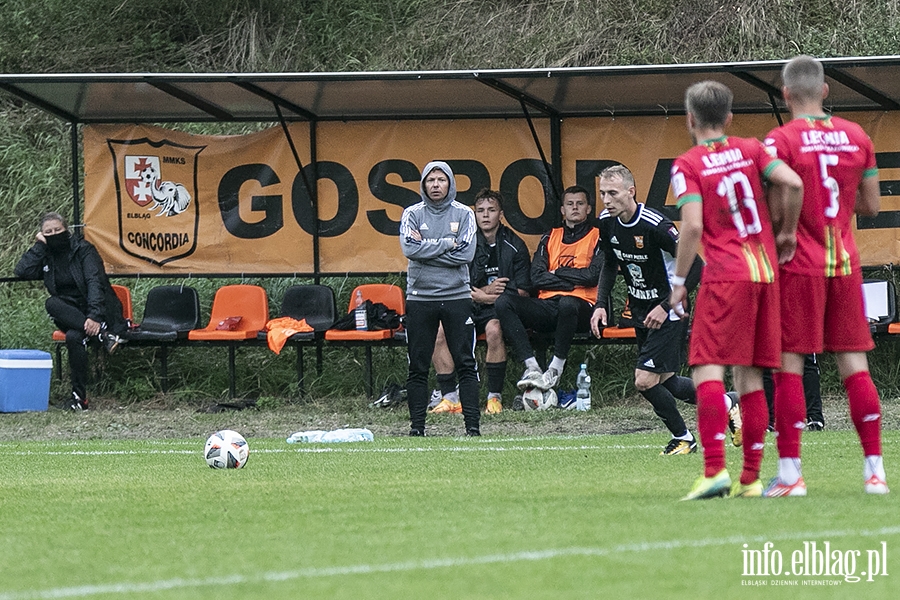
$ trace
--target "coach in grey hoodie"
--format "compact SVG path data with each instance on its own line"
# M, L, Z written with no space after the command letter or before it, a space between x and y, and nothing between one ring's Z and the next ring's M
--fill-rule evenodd
M422 173L420 189L422 201L405 209L400 222L400 242L403 253L409 259L408 268L406 323L408 342L409 369L407 392L411 423L410 436L425 436L425 423L428 400L428 376L438 328L442 324L457 373L460 388L459 392L467 435L479 435L478 377L474 351L475 333L468 266L474 257L477 229L474 214L470 208L456 201L456 182L450 166L443 161L434 161L427 164Z

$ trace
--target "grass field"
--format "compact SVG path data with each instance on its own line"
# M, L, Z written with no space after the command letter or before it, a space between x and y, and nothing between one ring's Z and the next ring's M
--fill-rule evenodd
M807 498L677 502L701 470L702 456L659 457L658 450L668 440L665 434L410 439L384 436L371 443L335 445L287 445L283 439L250 439L251 459L242 471L214 471L202 459L203 439L0 443L0 540L4 558L0 572L0 600L40 598L384 598L758 598L896 598L899 587L900 517L898 493L874 498L862 493L860 450L852 431L826 431L805 436L805 472L810 494ZM793 555L806 544L841 552L842 574L851 570L863 580L854 584L839 576L787 576ZM769 565L778 552L783 557L782 576L747 576L744 550L761 550L770 541ZM900 431L886 431L884 449L889 479L900 462ZM865 575L870 550L887 560L871 583ZM774 472L774 447L769 444L763 475ZM732 476L738 475L739 451L728 450Z

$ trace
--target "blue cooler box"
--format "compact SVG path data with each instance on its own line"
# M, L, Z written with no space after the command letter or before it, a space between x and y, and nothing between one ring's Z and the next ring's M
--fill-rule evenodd
M46 411L48 407L52 366L52 359L50 353L38 350L14 349L12 350L0 350L0 412Z

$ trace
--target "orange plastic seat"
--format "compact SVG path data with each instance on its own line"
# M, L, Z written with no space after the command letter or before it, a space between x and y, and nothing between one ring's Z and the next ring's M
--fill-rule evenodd
M609 339L635 339L636 336L634 327L625 328L613 327L606 327L601 332L601 337Z
M403 333L402 326L397 329L378 330L372 331L342 330L329 329L325 334L325 339L332 343L364 347L366 356L366 393L369 398L373 398L374 390L374 384L372 348L376 345L399 345L403 343L401 335L397 337L398 331ZM351 293L348 308L348 313L352 313L355 308L355 300L358 289L361 293L363 300L369 300L374 303L382 303L389 309L393 309L400 315L405 315L405 297L402 289L397 286L389 284L363 284L354 289Z
M373 303L382 303L389 309L393 309L400 315L405 314L405 298L402 289L397 286L389 284L364 284L356 287L351 293L347 313L352 313L355 308L355 300L357 291L361 292L363 300L369 300ZM397 330L390 329L369 331L347 330L337 330L331 329L325 332L325 339L331 341L374 341L392 339Z
M130 290L128 287L116 284L110 285L122 304L123 312L123 316L129 326L131 325L133 318L133 308ZM52 340L56 342L65 342L65 331L57 330L52 333Z
M259 331L263 329L269 319L268 302L265 290L260 286L239 284L224 286L216 291L212 306L210 320L207 326L202 329L193 330L188 333L188 340L197 341L228 341L256 339ZM233 330L217 330L218 325L230 317L241 317L240 322L236 324Z
M891 334L900 334L900 323L890 323L888 327L888 333Z

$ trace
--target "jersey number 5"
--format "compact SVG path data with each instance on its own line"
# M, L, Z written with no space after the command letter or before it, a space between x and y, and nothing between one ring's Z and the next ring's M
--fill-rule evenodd
M838 182L828 174L828 166L838 166L839 156L831 154L818 154L819 159L820 171L823 186L825 187L829 195L829 204L824 210L826 218L832 219L836 217L839 211L839 198L840 192Z
M716 191L720 197L726 199L732 219L741 239L760 233L762 229L757 206L752 187L748 178L744 173L736 172L722 177ZM741 204L748 211L752 221L747 223L741 210Z

